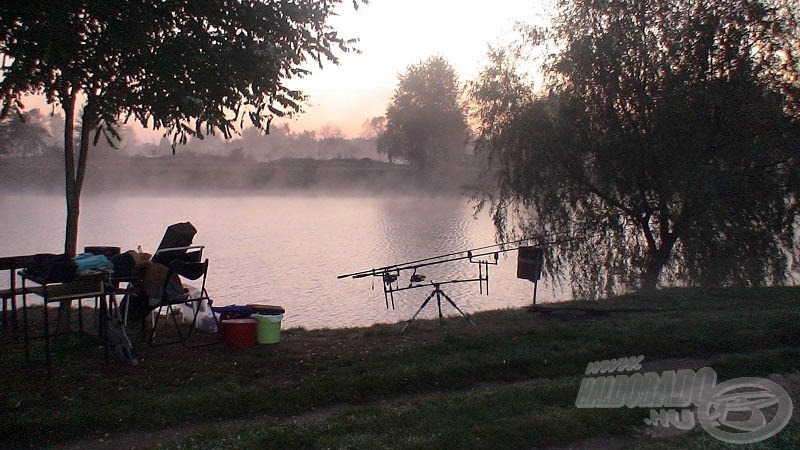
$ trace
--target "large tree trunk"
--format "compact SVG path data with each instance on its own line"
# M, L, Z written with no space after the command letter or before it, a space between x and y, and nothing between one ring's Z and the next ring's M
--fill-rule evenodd
M74 132L76 97L74 92L65 103L65 192L67 213L65 235L65 253L73 257L77 252L78 226L80 211L80 200L86 172L89 143L93 126L93 120L91 110L91 98L84 108L82 116L82 124L80 136L78 157L76 161L74 145Z
M642 280L641 286L642 290L653 290L657 289L662 271L669 261L675 241L671 236L669 238L662 240L661 247L657 248L653 248L648 253L648 260Z
M65 120L64 141L65 181L66 219L64 252L70 256L75 256L77 252L78 230L80 211L80 198L86 171L89 141L92 125L90 102L84 107L81 130L78 157L76 162L74 143L75 112L77 92L73 91L64 101ZM62 332L68 330L71 319L71 301L60 302L57 323L57 331Z
M75 181L75 163L74 140L75 111L76 97L74 91L65 99L63 107L65 114L64 139L65 185L65 195L67 215L66 217L65 240L64 252L68 255L73 256L76 254L77 246L78 222L79 214L79 199L77 195Z
M75 168L74 135L76 93L73 91L62 99L65 116L64 135L64 143L65 183L66 219L64 253L70 256L76 255L79 211L79 201L76 195L74 178ZM56 323L57 333L68 331L71 320L71 301L62 301L59 306Z
M642 290L654 290L658 288L658 283L664 266L665 266L669 256L664 254L664 252L658 250L649 254L649 259L643 275L641 286Z

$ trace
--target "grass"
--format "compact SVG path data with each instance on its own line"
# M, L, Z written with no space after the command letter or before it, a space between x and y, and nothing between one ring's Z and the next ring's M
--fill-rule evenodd
M428 398L388 405L359 407L330 418L302 423L288 423L272 420L253 425L230 428L213 428L164 447L171 450L198 449L328 448L447 449L479 448L510 449L563 445L593 439L625 436L642 427L642 412L635 410L598 410L576 409L571 406L572 400L563 394L570 392L579 379L566 379L558 381L528 382L513 385L432 396ZM642 431L636 431L641 437L630 444L630 448L697 449L733 448L699 431L664 442L644 439ZM768 441L752 445L734 447L749 449L797 448L798 429L794 424Z
M576 436L581 437L621 432L629 425L640 420L626 411L615 411L610 414L599 415L595 411L583 410L575 414L568 411L573 400L568 394L579 379L554 381L526 382L517 385L492 387L447 394L438 394L412 401L357 408L326 420L292 424L288 427L281 423L243 427L231 430L217 429L194 436L167 448L275 448L283 446L290 448L487 448L520 448L557 442L568 442Z
M477 328L455 317L441 327L434 321L417 323L401 336L394 325L338 330L284 330L280 345L238 350L217 346L188 350L176 346L142 350L143 362L134 367L115 362L105 366L100 348L73 346L58 351L53 378L45 379L40 361L26 364L14 341L1 352L0 432L7 447L39 447L70 440L193 425L194 434L165 448L525 448L563 444L599 437L644 438L643 423L647 409L597 410L575 409L574 403L586 363L591 361L645 354L645 362L691 358L713 367L721 379L797 372L800 367L800 288L773 288L765 289L673 289L619 297L598 302L577 302L563 306L595 310L593 315L548 314L537 315L525 310L503 310L476 314ZM665 448L717 448L718 441L701 432L666 441L646 441L645 448L657 443ZM799 435L794 424L758 448L779 448ZM207 423L244 418L248 423L215 428Z

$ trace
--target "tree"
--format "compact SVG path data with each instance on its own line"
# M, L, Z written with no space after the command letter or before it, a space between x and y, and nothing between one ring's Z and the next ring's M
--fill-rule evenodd
M90 145L103 136L111 142L117 138L116 127L129 118L172 136L173 148L177 141L185 143L188 137L219 132L228 139L235 128L246 123L268 130L271 119L300 111L304 95L286 85L287 80L308 74L304 64L311 60L321 67L324 62L337 63L336 51L349 51L353 42L340 38L327 22L342 0L308 1L180 1L68 0L46 4L13 0L0 5L0 51L2 58L0 87L3 103L3 118L14 109L22 109L25 95L44 95L48 102L59 106L64 110L65 184L67 215L64 252L75 255L77 245L79 206ZM74 143L78 116L81 124L77 152Z
M324 125L321 129L319 134L320 138L323 142L327 142L340 141L344 139L344 134L340 127L331 123L329 123Z
M46 124L46 118L42 116L37 108L25 114L12 114L0 121L0 155L9 155L21 156L42 155L47 151L51 137Z
M361 137L365 139L372 139L376 138L384 133L386 129L386 120L385 116L377 116L370 119L365 120L362 124L362 130Z
M497 102L510 91L488 89L516 76L513 69L492 67L484 71L472 90L472 97L479 106L480 147L491 155L498 184L482 198L490 204L498 227L543 237L564 234L575 237L550 249L554 272L567 268L576 295L594 296L629 287L655 288L663 278L701 285L734 284L756 285L785 279L789 258L797 259L798 150L800 144L797 10L778 3L744 0L695 1L689 0L616 2L603 0L590 2L560 1L558 15L549 36L560 51L547 60L548 91L520 102Z
M463 110L459 104L459 87L456 72L444 58L435 56L417 64L409 66L405 73L399 76L398 86L391 102L387 109L385 131L378 139L378 151L387 155L390 161L397 159L405 161L422 170L430 170L442 165L446 161L458 158L463 154L468 136L468 131Z

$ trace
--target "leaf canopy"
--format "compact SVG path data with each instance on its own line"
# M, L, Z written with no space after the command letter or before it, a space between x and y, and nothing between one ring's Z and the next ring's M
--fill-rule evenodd
M155 129L164 129L184 141L187 137L219 131L228 138L236 127L247 124L266 129L272 117L292 114L301 110L305 95L287 86L290 79L307 75L309 63L337 62L336 51L351 51L354 41L341 38L327 23L342 0L309 1L149 0L130 1L124 0L39 2L11 0L0 5L0 54L4 55L0 86L5 108L21 105L25 95L45 94L49 102L66 103L67 98L77 92L83 95L95 118L94 128L112 126L130 118Z
M457 74L450 64L441 56L434 56L417 64L409 66L405 72L399 76L398 86L386 113L386 128L379 140L379 151L388 155L390 159L399 159L421 168L427 168L439 166L449 159L456 158L461 150L462 155L468 136L468 131L464 112L458 101L460 94Z
M495 59L472 89L481 127L479 144L490 156L497 183L482 196L492 207L499 231L541 236L568 235L575 237L549 249L550 270L565 274L577 295L591 297L636 287L655 287L659 280L705 285L778 283L784 280L798 256L797 234L798 174L800 167L800 81L800 46L797 4L753 0L573 1L559 1L559 13L548 35L556 52L547 58L548 91L529 98L518 84L509 83L517 74L507 58Z

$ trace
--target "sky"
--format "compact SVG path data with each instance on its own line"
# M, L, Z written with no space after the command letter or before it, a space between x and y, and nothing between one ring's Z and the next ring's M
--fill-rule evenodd
M408 67L435 55L444 57L456 70L462 83L475 77L484 63L488 46L509 40L514 36L514 26L517 21L529 22L541 21L544 16L541 0L372 0L366 5L354 10L350 1L345 0L339 8L339 15L331 23L342 37L360 39L357 48L362 52L341 55L339 66L329 64L304 79L291 81L290 86L298 88L310 97L304 113L286 122L293 131L318 130L327 124L340 128L346 137L358 137L363 131L363 123L372 117L384 115L396 87L399 75Z
M371 118L384 115L397 85L399 75L405 72L407 68L432 56L442 56L454 67L462 84L474 78L486 61L485 56L489 46L507 42L515 37L514 27L517 22L546 23L547 17L544 6L549 0L371 0L355 10L350 0L343 0L336 11L338 15L331 20L331 24L341 37L358 39L356 46L361 53L339 53L339 64L326 63L322 69L315 65L308 67L313 73L302 79L290 80L286 86L303 91L308 97L308 104L304 106L304 112L290 119L276 119L272 125L287 123L293 131L318 130L327 125L339 128L348 139L358 137L364 132L363 123ZM163 135L163 131L142 130L134 126L137 138L142 141L157 143ZM49 111L42 98L30 99L29 109L39 107Z

